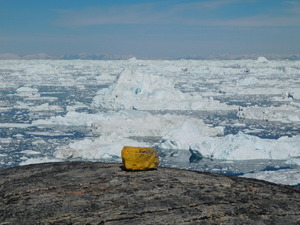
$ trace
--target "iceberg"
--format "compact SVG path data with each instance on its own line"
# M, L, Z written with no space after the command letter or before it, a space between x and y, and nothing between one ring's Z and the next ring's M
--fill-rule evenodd
M131 139L119 137L119 136L113 134L108 136L102 136L93 140L91 139L85 139L80 141L76 141L72 143L67 146L61 146L55 151L54 156L57 159L76 159L76 158L92 160L107 159L112 159L119 162L121 161L121 151L125 145L126 146L149 147L149 144L143 142L139 142Z
M204 98L198 95L193 95L181 92L180 90L175 89L175 82L170 79L159 75L145 74L132 69L126 68L117 78L113 85L98 91L92 102L92 107L98 107L113 110L133 109L138 110L214 110L227 109L225 110L236 108L232 106L228 106L224 103L221 103L210 98Z
M223 128L221 127L216 128L208 127L202 120L182 115L174 115L170 114L160 115L154 115L149 112L134 110L121 110L119 111L115 111L101 112L94 114L83 113L71 111L64 116L53 116L48 119L42 120L36 120L31 123L32 126L54 125L73 126L81 126L90 127L94 136L106 136L113 133L122 137L139 136L155 136L161 137L164 135L171 129L178 126L184 122L191 124L196 124L203 133L214 136L223 134Z
M170 130L161 140L158 147L161 149L186 150L191 151L189 150L197 151L204 157L213 159L230 160L240 160L263 159L272 159L285 160L294 157L300 157L300 135L289 137L284 136L276 140L264 139L252 135L248 135L241 132L235 135L231 134L223 137L212 137L203 135L198 127L193 124L185 123L180 126Z
M296 165L300 166L300 157L294 157L296 158L291 158L285 161L287 162L284 163L291 165Z
M257 58L257 62L260 63L268 63L268 59L264 58L266 57L260 56Z
M61 146L54 155L57 158L72 158L95 159L111 159L120 156L120 151L122 147L127 145L136 146L149 146L149 143L139 142L129 138L136 137L146 137L159 138L165 135L168 131L180 126L183 124L187 127L192 127L197 130L199 134L207 136L218 136L223 135L224 129L223 127L208 127L202 120L194 118L188 116L167 114L163 115L154 115L148 112L133 110L121 110L119 111L111 111L94 114L81 113L77 112L69 112L64 116L60 116L52 117L46 120L37 120L32 122L32 125L37 126L48 125L83 126L90 127L93 135L92 137L77 141L74 141L67 146ZM192 133L196 133L194 131L184 134L191 139L185 139L188 140L193 140L190 138L197 137Z
M58 147L53 157L60 159L78 158L94 160L97 159L115 159L120 157L120 152L124 146L128 145L132 146L151 147L148 143L136 141L129 138L136 137L146 137L159 138L165 135L170 130L183 124L189 127L194 126L198 130L200 134L208 136L216 136L223 135L223 127L208 127L202 120L185 116L165 114L167 115L153 115L148 112L133 110L121 110L116 112L112 111L94 114L90 114L74 112L68 112L64 117L62 116L52 117L47 120L41 120L33 121L32 125L38 126L45 125L86 126L91 128L93 136L79 141L73 141L70 145Z
M107 135L111 133L115 133L125 137L136 136L150 136L161 137L166 134L167 131L179 125L184 122L193 123L198 125L202 131L212 135L223 134L223 128L219 128L217 129L209 127L201 120L193 118L187 116L171 115L153 115L147 112L137 112L136 110L134 114L128 115L120 114L124 117L120 117L120 115L115 116L113 120L107 120L100 123L92 123L92 130L94 135Z
M187 150L191 149L191 145L193 145L193 143L197 143L197 141L202 139L205 137L223 135L223 127L211 128L204 126L198 122L196 121L189 120L184 122L177 127L173 129L172 129L163 136L160 142L159 148L164 149L178 149Z

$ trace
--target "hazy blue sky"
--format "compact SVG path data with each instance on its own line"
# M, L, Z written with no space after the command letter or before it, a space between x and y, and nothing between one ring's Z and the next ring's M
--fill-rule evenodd
M300 54L300 0L184 0L66 0L0 0L0 53L8 53L28 54L44 52L52 55L86 53L129 54L140 56L161 57L176 57L192 55L223 54Z

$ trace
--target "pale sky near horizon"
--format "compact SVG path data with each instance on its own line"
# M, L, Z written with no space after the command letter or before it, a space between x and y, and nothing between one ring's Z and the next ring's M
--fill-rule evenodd
M300 54L300 0L162 0L33 0L0 0L0 53L32 54L39 53L46 53L52 55L87 53L130 55L158 58L163 57L176 57L196 55L237 54Z

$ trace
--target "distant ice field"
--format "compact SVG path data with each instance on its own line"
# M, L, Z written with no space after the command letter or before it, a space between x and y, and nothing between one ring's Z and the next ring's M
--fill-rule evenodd
M262 56L256 60L200 60L152 61L131 59L111 61L67 60L0 60L0 168L43 162L74 160L87 160L111 162L121 162L120 155L122 147L126 145L155 147L159 153L162 166L245 176L284 184L299 185L300 175L300 61L276 60L269 61Z

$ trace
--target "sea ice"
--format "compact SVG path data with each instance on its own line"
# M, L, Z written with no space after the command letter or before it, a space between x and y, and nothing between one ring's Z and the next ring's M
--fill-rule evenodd
M89 106L85 104L79 102L75 102L73 105L67 106L66 107L66 111L71 112L71 111L75 111L79 109L85 109L89 108Z
M286 131L281 127L274 131L277 136L297 134L299 122L300 96L299 81L300 61L284 60L268 60L264 57L260 57L256 60L156 60L158 61L132 59L128 60L101 61L95 60L0 60L0 84L1 94L0 109L2 121L0 128L11 139L1 139L1 151L6 152L0 157L4 166L14 166L23 160L22 164L65 160L69 158L119 161L120 151L123 145L159 145L163 152L171 152L169 159L176 154L181 158L181 162L187 162L185 169L190 167L191 150L195 155L216 159L232 160L257 159L283 159L290 165L299 165L299 136L283 137L276 140L262 139L245 133L257 134L264 126L249 126L248 119L255 120L256 125L262 120L290 123L285 127L294 127ZM84 140L73 140L77 136L72 132L65 132L65 130L75 131L77 125L79 129L89 127L92 132L88 132ZM234 135L223 136L224 126L244 131ZM211 110L222 110L227 118L215 118ZM21 141L25 143L17 154L12 149ZM225 166L215 167L210 164L212 169L222 171ZM27 154L34 150L38 152L41 148L41 155ZM228 113L224 110L236 110L236 114ZM57 158L51 158L53 149ZM63 125L59 129L51 125ZM166 114L166 110L172 110L171 114ZM174 158L174 167L178 166ZM203 121L195 118L202 117ZM241 118L236 120L235 115ZM210 124L221 126L215 127Z
M299 185L300 183L300 170L298 169L279 169L281 170L271 171L261 171L254 173L247 173L242 176L242 177L259 179L259 180L263 180L279 184L292 185Z
M299 122L300 120L300 108L290 105L283 105L276 107L272 106L268 107L260 107L256 106L246 107L239 107L239 109L237 113L237 117L240 118L245 119L252 119L268 121L272 121L291 122Z
M31 126L31 124L21 123L0 123L0 128L26 128Z
M43 103L45 104L37 105L33 106L28 109L31 111L63 111L62 108L56 105L49 105L49 103Z
M32 121L32 125L34 126L43 125L55 125L74 126L90 126L95 122L104 120L105 115L101 114L93 114L81 113L73 111L69 111L65 116L52 116L48 119L43 119Z
M20 166L24 165L35 164L44 163L55 162L59 162L63 160L57 158L43 157L38 157L36 158L27 158L18 165L22 165Z
M291 165L296 165L300 166L300 157L296 157L294 158L289 158L288 161L287 159L285 163Z
M34 97L38 97L41 95L38 93L38 89L29 87L21 87L16 90L17 94L17 95L25 97L31 97L36 96Z
M247 78L239 80L238 82L237 80L237 85L242 86L255 85L258 81L259 80L255 77L247 77Z
M36 151L30 150L26 150L19 152L25 154L30 155L37 155L42 153Z

